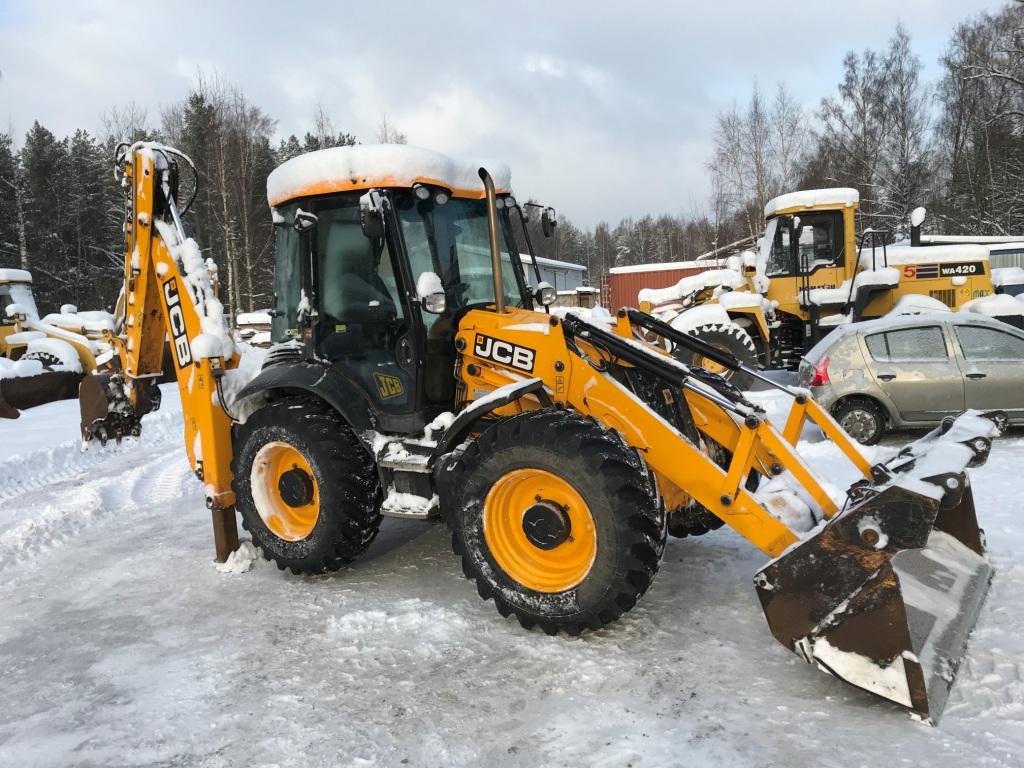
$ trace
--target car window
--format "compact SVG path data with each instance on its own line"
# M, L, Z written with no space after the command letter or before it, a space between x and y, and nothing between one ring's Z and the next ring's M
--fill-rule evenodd
M910 328L873 334L865 337L866 347L874 360L886 362L944 360L948 357L944 336L941 328L937 326Z
M957 326L956 332L964 357L971 360L1024 360L1024 339L995 329L976 326Z

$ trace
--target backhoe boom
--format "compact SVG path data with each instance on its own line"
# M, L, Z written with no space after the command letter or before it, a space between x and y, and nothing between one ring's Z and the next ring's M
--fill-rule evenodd
M217 392L225 370L236 367L238 360L224 323L220 301L216 298L215 268L203 260L195 241L185 236L174 198L179 158L192 163L177 151L153 143L136 143L121 158L126 198L124 281L124 313L112 342L114 355L102 373L84 378L80 394L83 439L109 440L139 434L141 417L160 404L155 382L161 373L165 336L169 341L182 404L185 447L191 466L204 485L207 505L213 512L218 560L224 560L237 544L231 476L231 420Z

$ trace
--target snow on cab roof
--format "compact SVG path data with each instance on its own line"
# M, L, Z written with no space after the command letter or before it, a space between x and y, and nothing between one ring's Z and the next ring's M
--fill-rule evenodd
M23 282L32 283L32 278L31 273L25 270L10 268L0 268L0 281L9 282Z
M872 251L874 251L874 263L881 267L886 260L889 266L895 265L958 262L988 261L990 248L976 244L945 245L912 247L904 243L888 246L885 250L885 259L883 259L883 248L879 246L873 249L865 245L860 254L860 267L870 268L872 264Z
M780 211L792 208L808 208L821 205L842 205L848 207L859 203L859 194L857 190L850 188L828 188L826 189L804 190L781 195L769 201L764 208L764 216L768 217Z
M511 171L507 165L489 160L454 157L423 148L407 145L378 144L329 148L300 155L285 162L271 173L267 182L267 197L271 207L301 197L377 187L409 187L418 182L446 187L456 196L482 198L485 193L478 171L483 166L489 171L499 192L511 192Z

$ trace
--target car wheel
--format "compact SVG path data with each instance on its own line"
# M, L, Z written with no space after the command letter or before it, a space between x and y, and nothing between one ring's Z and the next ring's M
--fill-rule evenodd
M833 417L846 432L859 443L863 445L875 445L885 433L886 421L884 414L878 405L867 399L856 398L847 400L839 404L833 411Z

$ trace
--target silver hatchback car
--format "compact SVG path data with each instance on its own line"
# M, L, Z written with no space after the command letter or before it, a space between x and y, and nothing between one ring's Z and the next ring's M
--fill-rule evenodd
M800 364L799 380L853 438L866 445L876 444L888 429L930 427L966 409L1004 410L1014 424L1024 424L1024 331L980 314L952 312L886 317L839 327L809 351Z

